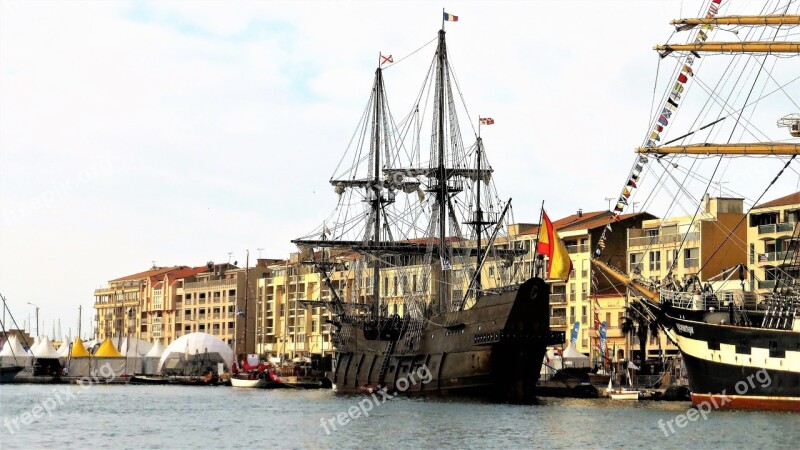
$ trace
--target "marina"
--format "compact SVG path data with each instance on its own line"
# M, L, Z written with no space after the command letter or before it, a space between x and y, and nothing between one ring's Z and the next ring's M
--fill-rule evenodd
M693 0L690 11L680 4L680 17L662 17L664 41L643 42L631 20L631 39L618 44L616 65L598 60L576 71L616 80L615 88L568 79L561 69L545 84L511 79L534 69L526 58L499 84L501 48L476 43L475 17L437 9L432 27L412 26L400 33L393 23L348 48L339 48L323 64L304 59L296 17L273 23L254 21L238 34L172 21L174 4L125 6L110 15L140 31L166 28L188 42L220 44L199 85L227 80L206 109L191 109L205 121L217 105L238 105L191 132L161 126L153 136L175 132L169 147L192 141L196 149L176 160L162 147L160 157L176 185L113 203L115 214L146 217L147 225L132 229L95 219L97 230L125 229L102 254L103 265L83 260L103 238L75 252L61 281L53 273L26 283L15 265L16 277L0 279L0 447L7 448L494 448L797 448L800 442L800 124L800 0L747 1ZM248 119L273 99L304 124L287 142L288 121L272 132L281 151L240 150L266 141ZM543 99L562 88L605 97L600 108L526 97L536 86ZM510 47L560 63L565 48L550 37L530 48L515 41ZM625 130L626 151L610 132L587 133L602 119ZM260 68L224 75L232 51ZM261 52L280 52L285 63L273 73L264 73ZM26 210L0 223L22 235L29 227ZM397 50L378 50L371 64L360 60L365 44L384 45L384 39ZM0 81L29 79L32 72L2 65ZM566 132L544 116L567 113L574 128ZM5 124L0 147L41 139L29 134L9 140ZM574 205L577 191L614 194ZM171 205L167 214L143 212L138 203ZM308 42L339 42L341 29ZM7 111L9 91L0 83L0 110ZM276 6L267 2L249 13L258 18ZM206 169L197 179L183 169L193 164ZM639 47L652 49L649 60L633 58ZM479 2L463 6L467 12L489 11ZM248 248L222 256L220 245ZM2 239L0 249L16 248L15 239ZM264 98L258 82L277 89ZM137 247L171 260L160 263ZM124 183L116 166L104 168ZM18 67L28 67L25 57L15 56ZM539 2L519 3L538 12ZM560 129L558 141L543 137Z
M658 425L687 412L687 403L669 402L617 402L603 399L595 400L544 398L539 405L517 406L463 399L397 397L368 411L369 417L360 417L327 433L320 423L357 405L364 397L336 394L329 390L262 390L168 386L100 386L79 393L64 406L12 434L4 427L2 431L3 449L81 447L91 445L112 445L118 448L195 448L216 440L221 447L235 447L272 445L283 448L353 448L369 442L373 448L510 447L531 448L546 442L547 448L617 448L633 446L642 441L658 442L660 448L736 446L746 448L758 447L769 441L771 448L794 448L799 436L794 415L776 412L721 412L675 428L673 434L665 424L666 435ZM52 386L12 385L0 388L1 419L17 417L54 394ZM481 419L481 427L460 419L465 409ZM264 428L282 431L264 437ZM258 419L242 420L241 410Z

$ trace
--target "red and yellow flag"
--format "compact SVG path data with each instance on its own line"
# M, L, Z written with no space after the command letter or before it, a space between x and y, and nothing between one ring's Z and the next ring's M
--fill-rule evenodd
M542 224L540 225L539 238L536 252L548 256L548 278L555 279L567 280L573 267L566 247L555 230L552 223L546 213L542 210Z

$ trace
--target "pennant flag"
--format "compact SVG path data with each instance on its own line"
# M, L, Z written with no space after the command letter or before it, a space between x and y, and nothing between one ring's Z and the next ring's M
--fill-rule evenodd
M605 228L606 230L610 232L612 231L611 225L612 224L608 223Z
M666 118L668 119L671 118L671 115L673 111L672 109L665 107L664 108L662 111L662 115Z
M678 104L671 99L668 98L667 103L665 106L673 110L673 112L676 108L677 110Z
M537 252L544 255L548 256L548 276L552 279L568 280L573 267L572 263L565 245L559 236L552 223L546 213L542 209L542 226L539 233L540 237L537 246Z
M694 60L694 55L688 55L686 59L686 64L691 65L693 64Z
M639 174L635 173L632 173L630 178L634 181L638 181L639 177Z
M630 197L631 193L631 191L626 187L624 187L623 190L622 195L626 197L626 198Z
M655 131L653 131L650 136L650 138L656 141L660 141L660 139L659 134Z
M708 36L703 30L699 30L701 31L698 31L698 38L703 41L707 40Z
M640 163L636 163L634 169L635 171L639 172L643 169L643 165Z
M690 76L694 76L693 72L690 66L685 64L682 69L682 72L685 73Z
M684 86L680 83L678 82L677 81L673 87L673 91L675 92L682 93L684 90Z
M635 188L637 187L635 181L632 179L630 179L627 184L627 186L633 187Z
M381 66L385 63L393 63L393 59L392 55L385 56L382 54L380 54L381 62L380 61L380 66Z
M494 120L491 118L480 118L480 123L483 125L490 125L494 124Z
M648 139L646 147L647 146L648 147L655 147L656 144L655 143L653 140L649 140Z
M604 250L605 246L605 239L600 239L598 243L598 247L601 251Z
M680 93L673 90L670 94L669 98L676 102L679 101L681 96Z
M656 131L660 132L658 133L662 132L664 127L661 125L657 125L656 127Z
M678 82L682 83L686 83L688 81L688 77L683 73L681 73L678 78Z
M616 212L620 212L624 209L624 205L620 204L622 203L617 203L615 206L614 211Z
M443 20L446 21L458 21L458 16L457 16L444 12L443 15Z
M440 256L441 268L443 270L452 270L452 265L449 259L443 256L441 258Z
M659 124L666 126L668 123L668 121L666 117L662 114L659 118L658 121Z
M648 161L648 157L645 155L639 155L639 157L638 161L643 164L646 164Z
M628 203L626 197L622 196L619 199L619 203L623 204L624 205L628 205Z
M621 222L621 219L619 215L613 215L612 218L617 222Z

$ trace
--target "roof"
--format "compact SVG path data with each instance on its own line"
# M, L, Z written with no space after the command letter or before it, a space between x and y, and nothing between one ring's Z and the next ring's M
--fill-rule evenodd
M556 220L552 222L555 229L559 231L569 228L575 229L580 225L585 223L605 216L605 221L603 224L607 223L607 218L610 217L611 211L595 211L593 212L583 212L579 215L578 213ZM530 229L520 233L520 235L537 234L540 226L535 226Z
M566 226L561 228L556 228L560 231L564 231L580 229L585 229L589 230L604 227L608 224L616 221L609 216L602 216L598 215L590 220ZM623 214L619 216L619 221L625 220L633 217L648 214L650 213L642 212L635 213Z
M754 206L753 209L767 208L783 206L795 204L800 204L800 192L795 192L795 193L758 205Z
M124 356L118 352L114 346L110 338L106 338L100 346L95 352L94 357L103 357L120 358Z
M167 267L153 268L149 270L126 276L111 280L110 282L122 281L142 279L145 278L162 275L180 269L180 266L173 266L171 267Z
M80 339L76 339L72 346L71 355L72 358L87 358L91 356L86 349L83 343Z

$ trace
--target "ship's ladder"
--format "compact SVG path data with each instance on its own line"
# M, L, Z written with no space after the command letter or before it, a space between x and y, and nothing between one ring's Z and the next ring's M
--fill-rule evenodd
M386 374L391 356L394 352L396 346L397 340L390 340L387 345L382 363L379 372L377 382L378 385L382 385L384 378Z

